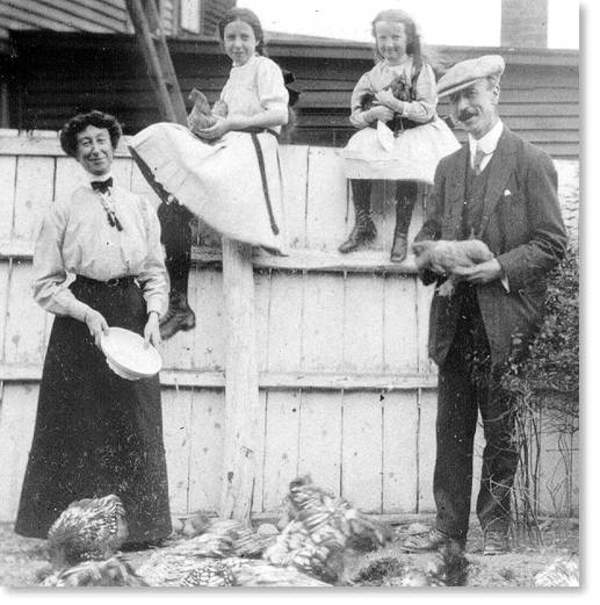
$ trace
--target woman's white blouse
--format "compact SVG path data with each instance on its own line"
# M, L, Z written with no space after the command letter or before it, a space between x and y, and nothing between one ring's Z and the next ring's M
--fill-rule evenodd
M282 109L287 111L289 94L285 87L281 70L277 64L267 57L255 55L245 64L241 66L232 66L228 79L221 93L220 99L227 104L227 116L241 115L246 116L253 116L267 109ZM281 127L272 127L279 132Z
M127 276L136 277L145 297L148 312L155 311L162 315L166 309L168 298L168 281L160 239L160 225L154 208L146 199L116 185L112 190L111 199L116 214L122 226L122 232L110 226L99 195L88 185L75 190L68 201L57 201L53 203L43 222L36 244L33 263L34 273L33 292L35 300L46 310L57 315L67 315L83 321L89 306L78 300L68 288L68 274L77 274L101 281Z

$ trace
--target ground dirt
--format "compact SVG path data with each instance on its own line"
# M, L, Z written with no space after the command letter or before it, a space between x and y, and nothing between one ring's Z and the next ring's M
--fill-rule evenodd
M474 525L471 529L467 546L467 558L469 562L466 586L490 588L507 587L534 587L534 576L558 558L579 552L579 522L575 519L550 519L541 524L541 544L534 545L526 538L512 539L512 553L493 556L481 556L481 531ZM49 567L44 540L23 538L14 533L12 524L0 524L0 585L7 587L27 587L36 585ZM429 555L421 554L417 555L404 553L400 544L412 532L417 530L419 526L412 520L406 523L400 522L394 523L394 540L385 548L360 556L352 562L352 568L347 574L350 580L361 576L361 580L353 584L360 586L394 586L394 566L388 565L391 558L403 566L412 566L422 568L426 566ZM126 557L135 569L155 551L146 551L126 553ZM378 569L378 573L364 574L366 569ZM418 525L429 523L431 519L423 518ZM380 565L371 565L380 560Z

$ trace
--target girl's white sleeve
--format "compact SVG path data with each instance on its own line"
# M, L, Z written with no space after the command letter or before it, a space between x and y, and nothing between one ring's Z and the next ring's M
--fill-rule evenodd
M289 97L288 92L284 84L283 75L279 66L274 62L268 59L259 63L257 69L257 83L259 100L261 105L264 109L282 109L287 112Z
M362 99L364 94L367 93L373 94L375 92L372 85L369 73L365 73L361 77L354 88L351 99L351 109L350 122L355 128L360 129L367 127L369 123L364 116L365 112L361 108Z

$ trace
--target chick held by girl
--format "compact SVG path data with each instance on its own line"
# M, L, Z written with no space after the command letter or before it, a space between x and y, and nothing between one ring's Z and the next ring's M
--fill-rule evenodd
M376 65L360 78L352 93L350 121L357 130L342 152L346 176L350 181L355 212L355 224L348 238L338 249L344 254L374 241L377 229L371 217L371 190L373 180L387 180L396 182L396 222L391 260L395 262L404 261L407 251L407 234L418 189L418 183L432 184L436 166L440 159L459 148L457 140L446 124L436 113L437 99L435 75L432 68L422 57L420 40L414 20L402 10L390 9L378 13L372 23L376 54Z
M216 230L230 238L266 248L274 253L285 253L287 242L282 196L282 186L278 155L278 137L282 126L288 122L288 96L280 66L264 55L264 37L259 18L250 10L234 7L227 12L219 23L218 30L224 52L233 61L229 77L205 124L193 123L193 132L183 126L170 123L157 123L139 132L130 142L136 161L144 164L142 171L148 179L149 174L182 204Z

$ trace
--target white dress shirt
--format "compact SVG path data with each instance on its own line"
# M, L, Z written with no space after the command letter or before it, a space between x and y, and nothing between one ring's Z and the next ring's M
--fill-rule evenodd
M485 155L480 164L480 170L483 171L491 159L503 130L503 124L501 120L498 121L489 132L479 139L475 139L470 133L468 137L471 167L475 168L474 164L475 154L479 148Z

